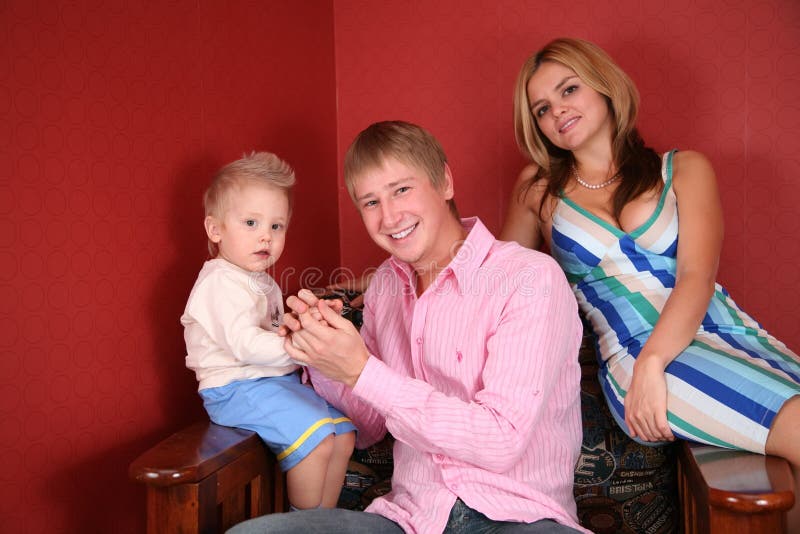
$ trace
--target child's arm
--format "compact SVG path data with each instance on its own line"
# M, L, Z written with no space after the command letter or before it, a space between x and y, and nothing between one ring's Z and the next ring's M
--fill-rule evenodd
M221 349L243 364L279 367L296 367L284 349L283 340L276 332L266 328L273 313L269 308L272 301L277 299L265 298L263 289L247 283L247 279L243 279L232 273L217 270L197 285L187 306L187 311ZM276 287L275 293L280 294Z

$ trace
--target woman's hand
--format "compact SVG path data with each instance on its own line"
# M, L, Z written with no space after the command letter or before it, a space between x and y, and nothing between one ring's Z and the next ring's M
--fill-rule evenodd
M675 439L667 420L667 393L666 380L663 361L654 356L639 355L634 366L632 380L625 397L625 421L633 437L637 437L645 441L671 441Z

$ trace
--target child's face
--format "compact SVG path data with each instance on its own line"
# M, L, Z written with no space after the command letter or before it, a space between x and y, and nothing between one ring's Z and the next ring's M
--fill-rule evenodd
M232 192L229 197L228 207L221 221L209 215L206 220L206 229L210 240L219 246L219 256L245 270L253 272L263 272L275 263L283 251L289 216L289 204L286 192L264 185L246 184L237 191Z

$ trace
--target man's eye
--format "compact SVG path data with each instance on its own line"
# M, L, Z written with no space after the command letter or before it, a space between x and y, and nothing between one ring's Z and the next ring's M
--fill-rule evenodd
M367 201L362 205L366 208L367 207L373 207L377 205L377 201L375 200L369 200L371 201Z
M400 194L404 193L410 190L410 187L408 186L404 186L397 189L397 193Z
M257 221L253 219L247 219L246 221L245 219L245 224L250 227L254 227L257 225Z

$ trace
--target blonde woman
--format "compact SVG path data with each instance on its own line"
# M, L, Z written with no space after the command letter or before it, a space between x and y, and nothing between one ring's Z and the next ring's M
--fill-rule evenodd
M656 442L681 438L725 447L778 455L800 464L800 358L741 310L720 285L715 283L723 232L722 216L714 172L706 157L694 151L671 151L661 155L645 145L635 127L639 94L631 80L601 48L578 39L557 39L529 58L521 69L515 89L514 116L517 142L531 161L517 181L501 238L535 248L545 243L566 273L581 308L596 334L601 361L600 380L611 411L624 431L639 441Z

